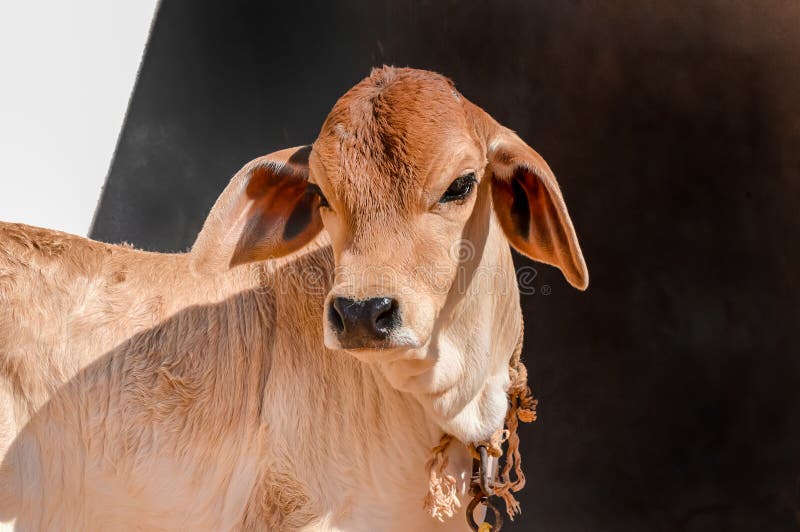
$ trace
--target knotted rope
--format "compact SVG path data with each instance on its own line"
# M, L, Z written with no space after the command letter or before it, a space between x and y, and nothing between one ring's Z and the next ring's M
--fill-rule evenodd
M529 423L536 420L536 409L538 402L533 396L527 381L527 369L521 361L524 329L521 325L518 341L509 363L510 384L507 393L509 405L503 429L496 431L489 440L470 447L473 456L477 456L476 446L484 445L489 454L498 458L503 455L502 443L507 443L505 464L499 475L500 482L494 485L494 493L505 501L507 514L512 519L521 512L520 504L513 494L523 489L526 481L522 466L522 459L519 449L520 440L518 433L519 422ZM439 445L433 448L433 455L426 465L429 476L429 491L424 501L424 508L433 517L441 521L446 517L452 517L460 506L454 477L445 473L448 462L446 451L454 438L446 433L441 439Z

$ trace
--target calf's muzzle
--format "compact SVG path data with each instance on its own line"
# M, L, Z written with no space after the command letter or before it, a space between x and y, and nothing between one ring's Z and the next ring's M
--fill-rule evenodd
M334 297L331 302L328 309L328 317L331 327L336 334L343 348L347 349L370 348L380 347L390 336L392 332L400 324L400 318L398 304L395 299L387 297L380 297L358 300L342 297Z

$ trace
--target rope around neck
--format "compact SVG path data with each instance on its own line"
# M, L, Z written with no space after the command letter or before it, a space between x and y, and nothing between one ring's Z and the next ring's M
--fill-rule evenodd
M495 494L504 500L507 514L512 521L522 511L519 503L513 494L523 489L526 481L522 466L522 459L519 449L518 422L530 423L536 420L536 408L538 401L534 399L527 381L527 370L521 359L524 331L521 325L517 343L509 363L510 384L507 392L509 405L503 429L497 430L488 441L469 446L474 457L476 446L484 445L491 455L498 458L503 456L502 444L507 443L505 464L499 475L500 482L495 484ZM424 510L434 518L440 521L453 516L461 506L454 476L445 473L449 461L446 452L454 437L445 433L437 446L432 449L432 456L425 466L429 476L429 489L423 503Z

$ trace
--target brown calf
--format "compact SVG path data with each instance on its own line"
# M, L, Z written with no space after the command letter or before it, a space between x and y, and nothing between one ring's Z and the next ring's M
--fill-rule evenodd
M20 225L0 224L0 515L23 529L166 529L379 530L464 529L463 520L433 521L422 509L430 485L424 465L444 433L464 443L447 448L450 510L462 507L471 475L468 446L488 441L502 429L508 406L509 364L521 331L520 305L509 245L533 259L559 267L572 285L584 290L589 276L559 188L545 161L514 134L462 97L447 79L428 71L378 68L337 102L312 147L288 149L247 163L218 198L190 254L153 254Z

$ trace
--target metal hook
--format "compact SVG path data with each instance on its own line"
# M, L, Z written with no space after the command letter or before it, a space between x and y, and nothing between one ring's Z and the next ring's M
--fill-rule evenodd
M479 463L479 479L480 487L485 497L489 497L494 494L492 478L492 472L489 466L488 453L486 446L481 445L476 448L480 458Z

